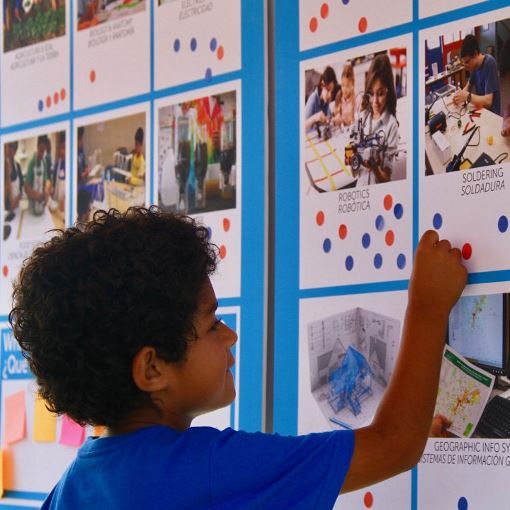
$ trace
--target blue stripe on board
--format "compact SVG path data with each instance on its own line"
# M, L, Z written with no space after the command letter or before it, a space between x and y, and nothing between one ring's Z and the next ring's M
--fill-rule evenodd
M22 491L5 490L2 496L6 498L19 499L29 499L37 501L44 501L47 496L47 493L38 492Z

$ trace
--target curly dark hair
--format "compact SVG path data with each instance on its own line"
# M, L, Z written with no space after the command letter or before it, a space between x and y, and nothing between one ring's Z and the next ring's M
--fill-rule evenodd
M9 315L10 323L50 410L59 414L65 413L81 424L116 426L133 411L151 405L149 396L137 388L131 376L132 359L143 346L153 346L160 357L169 362L184 360L189 342L196 338L193 322L203 284L216 267L218 250L209 240L208 230L188 217L164 213L157 208L133 207L123 214L116 210L97 211L90 223L58 231L53 238L40 247L26 260L14 286L13 308Z

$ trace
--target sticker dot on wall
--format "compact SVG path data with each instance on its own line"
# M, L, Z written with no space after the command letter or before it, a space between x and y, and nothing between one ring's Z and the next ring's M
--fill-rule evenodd
M59 93L57 92L55 92L53 98L53 100L54 104L58 104L59 100Z
M323 249L325 253L329 253L331 249L332 243L331 245L331 241L329 238L325 238L323 242Z
M397 267L400 269L404 269L406 265L406 258L404 254L399 254L397 258Z
M366 17L361 17L363 18L360 18L358 26L360 32L362 33L366 32L368 25L368 23Z
M348 257L347 255L345 262L345 266L348 271L350 271L352 270L354 265L354 261L353 257L349 255Z
M60 91L60 97L61 101L64 101L66 97L66 92L65 88L62 88Z
M9 272L8 267L7 265L4 265L2 269L3 276L6 277L7 277Z
M468 502L466 498L465 497L461 497L458 501L458 510L468 510Z
M402 204L398 203L397 203L394 208L394 214L397 219L401 219L403 215L404 210Z
M209 241L212 237L212 229L209 227L207 227L208 237Z
M227 249L225 245L221 245L219 251L220 260L221 259L225 259L227 255Z
M309 28L311 32L316 32L316 31L318 27L318 21L316 17L312 17L309 23Z
M43 100L39 100L38 103L38 109L41 113L42 112L44 108L44 104Z
M216 51L217 46L217 42L216 38L213 37L210 42L210 49L212 52Z
M50 108L52 103L52 99L51 96L47 96L46 101L46 107L49 108Z
M392 230L388 230L386 233L385 237L385 241L388 246L392 246L394 242L395 238L394 232Z
M378 215L376 218L375 222L375 226L378 231L379 231L383 230L385 223L384 219L382 215Z
M96 81L96 74L95 70L91 70L90 73L89 77L92 84L93 83Z
M437 213L433 215L433 225L434 229L438 230L442 227L443 221L441 214Z
M194 52L197 48L197 42L196 38L192 38L190 42L190 50Z
M228 232L230 230L231 224L229 219L228 218L224 218L223 221L223 228L225 232Z
M392 208L393 204L393 200L392 196L388 194L388 195L385 196L383 201L384 207L385 209L389 211Z
M381 254L377 253L374 257L374 266L376 269L380 269L382 266L383 262L383 258Z
M465 243L462 248L462 256L465 260L469 260L471 258L472 254L472 247L469 243Z
M320 10L320 14L323 19L325 19L328 17L329 13L329 7L327 3L323 3Z
M371 240L370 236L368 233L364 233L362 237L362 246L366 249L370 246Z
M498 221L498 228L501 233L505 233L507 231L509 224L508 218L504 215L500 217Z
M174 41L173 47L175 52L179 52L181 45L181 43L179 39L177 37Z
M212 72L211 68L207 68L205 72L205 78L208 82L209 81L212 79Z
M219 46L217 50L217 58L220 60L222 60L224 56L224 48L223 46Z
M363 501L366 508L372 508L374 500L373 496L371 492L367 492L364 496Z
M346 225L345 224L341 224L339 227L338 234L340 239L343 240L347 237L348 230Z
M342 1L344 5L348 5L350 0L342 0Z
M323 225L325 220L325 216L323 211L318 211L316 215L316 222L318 226L322 226Z

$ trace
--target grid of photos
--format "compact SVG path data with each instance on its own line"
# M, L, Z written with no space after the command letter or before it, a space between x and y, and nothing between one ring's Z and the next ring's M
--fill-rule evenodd
M236 166L238 159L238 152L236 130L236 91L229 91L171 105L160 108L158 112L158 173L159 185L158 202L164 211L175 211L186 214L195 214L236 208L237 177Z
M311 187L319 193L406 179L406 137L402 130L399 120L408 115L406 106L407 92L407 48L396 47L344 61L305 70L304 107L304 167Z

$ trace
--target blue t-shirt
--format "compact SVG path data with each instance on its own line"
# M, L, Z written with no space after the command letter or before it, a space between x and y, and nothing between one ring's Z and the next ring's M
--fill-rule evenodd
M151 426L126 435L103 438L89 438L79 451L77 457L43 504L42 509L75 510L79 508L164 510L169 509L189 510L266 509L332 509L349 467L354 444L354 433L350 431L311 434L306 436L290 437L259 433L237 432L231 429L220 431L207 427L193 427L182 433L164 426Z
M478 95L482 95L493 94L492 106L491 106L490 110L500 116L500 103L501 105L499 80L498 76L496 60L489 54L485 54L484 59L481 66L470 74L470 83L472 88L472 92Z

